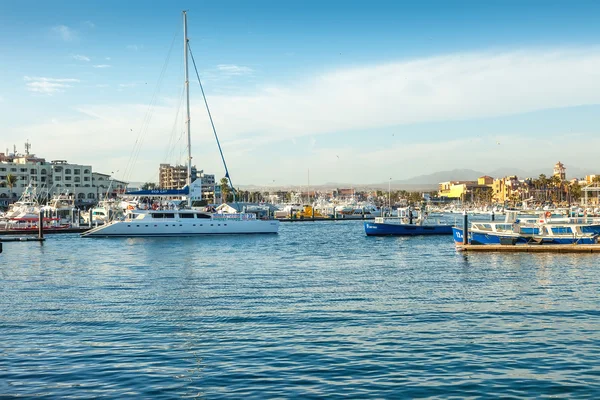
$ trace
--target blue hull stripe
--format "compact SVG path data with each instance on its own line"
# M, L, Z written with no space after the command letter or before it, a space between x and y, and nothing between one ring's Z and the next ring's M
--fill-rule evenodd
M366 235L371 236L388 236L392 235L403 236L430 235L452 235L452 226L448 225L418 225L396 224L375 223L371 222L365 222L364 226Z

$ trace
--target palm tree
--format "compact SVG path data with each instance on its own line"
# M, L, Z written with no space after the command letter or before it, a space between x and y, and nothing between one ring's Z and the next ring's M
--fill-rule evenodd
M8 174L5 181L7 186L9 187L10 193L10 197L14 197L11 195L13 195L12 190L14 186L17 182L18 181L18 177L12 174Z
M220 181L221 190L223 202L227 202L229 197L231 193L231 191L228 178L227 177L223 177Z
M152 190L157 188L157 184L153 182L147 182L143 184L141 188L143 190Z

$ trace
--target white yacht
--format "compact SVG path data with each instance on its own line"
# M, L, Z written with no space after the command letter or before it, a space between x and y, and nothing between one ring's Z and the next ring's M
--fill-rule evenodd
M189 104L188 62L189 42L187 36L187 15L184 10L183 14L184 30L184 56L185 86L187 98L187 119L186 128L187 132L188 170L187 185L182 189L175 190L157 189L128 193L128 195L150 198L160 198L187 197L187 209L177 209L172 205L165 207L155 203L150 207L145 206L137 201L127 203L127 210L124 218L108 222L83 233L83 237L152 237L156 236L175 237L200 235L277 233L279 228L279 221L267 219L258 219L254 213L209 213L191 209L193 199L201 199L201 178L192 181L191 140L189 117L190 113ZM229 176L225 164L226 176ZM212 118L209 114L212 124Z
M212 214L195 210L180 209L182 210L134 210L128 213L123 220L113 221L85 232L81 236L88 237L130 237L157 236L155 237L210 235L219 234L243 234L278 233L279 221L275 220L258 220L255 214L250 213L230 214Z

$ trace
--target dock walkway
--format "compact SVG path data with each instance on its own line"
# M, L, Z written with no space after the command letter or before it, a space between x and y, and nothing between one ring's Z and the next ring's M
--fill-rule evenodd
M474 252L511 252L515 253L519 252L540 253L600 253L600 244L578 245L565 244L559 245L541 245L537 244L510 245L475 245L469 244L467 245L456 245L457 251Z

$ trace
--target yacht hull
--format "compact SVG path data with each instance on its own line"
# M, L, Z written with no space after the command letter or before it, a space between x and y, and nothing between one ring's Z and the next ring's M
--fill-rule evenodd
M83 237L176 237L204 235L253 234L277 234L279 226L279 221L273 220L259 220L245 221L235 220L219 221L211 220L199 222L198 220L192 223L185 221L170 221L166 222L160 221L137 221L114 221L108 224L97 227L82 234Z

